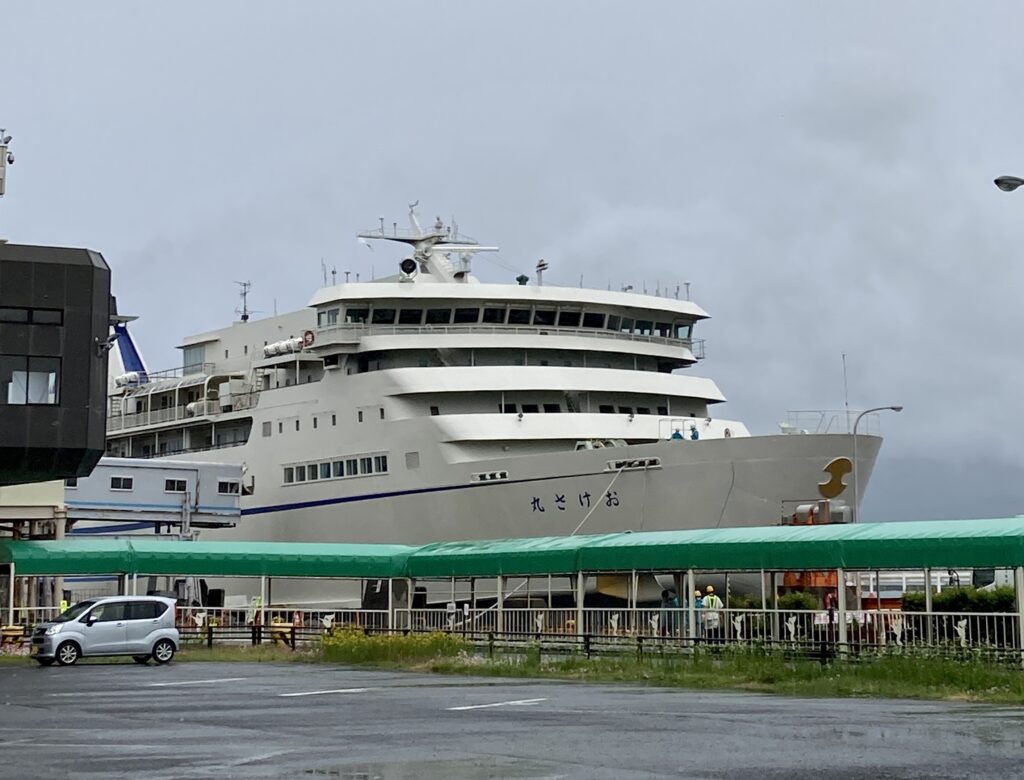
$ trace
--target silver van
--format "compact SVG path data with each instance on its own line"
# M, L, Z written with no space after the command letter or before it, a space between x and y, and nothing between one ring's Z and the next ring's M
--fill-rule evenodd
M71 665L83 657L129 655L138 663L145 664L151 658L159 664L166 664L173 658L179 643L179 633L175 626L175 603L172 599L153 596L140 597L115 596L87 600L75 604L51 622L36 627L32 633L30 655L42 665Z

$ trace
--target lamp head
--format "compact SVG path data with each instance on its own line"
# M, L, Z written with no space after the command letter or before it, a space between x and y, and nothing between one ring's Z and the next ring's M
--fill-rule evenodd
M905 408L901 405L895 405L890 407L891 410L895 412L900 412Z
M1011 192L1015 190L1023 184L1024 184L1024 179L1014 176L1000 176L993 181L999 189L1005 192Z

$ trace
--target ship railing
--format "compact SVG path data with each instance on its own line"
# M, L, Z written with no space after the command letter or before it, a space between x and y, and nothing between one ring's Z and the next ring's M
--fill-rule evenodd
M397 335L431 335L436 334L455 335L476 334L499 335L540 335L575 336L658 344L689 349L697 360L705 357L705 343L703 339L684 339L655 335L627 333L593 328L575 328L551 326L527 326L471 324L463 325L376 325L355 323L320 327L317 331L317 343L354 343L364 336Z
M784 432L818 434L849 434L853 432L853 426L859 414L859 410L847 410L793 410L787 412L787 421L780 426ZM857 434L880 436L880 415L876 412L864 415L857 427Z
M187 406L182 405L129 414L109 414L107 420L107 431L110 432L170 422L215 416L223 413L254 408L258 404L259 392L232 395L230 407L224 408L219 400L206 400L193 402Z

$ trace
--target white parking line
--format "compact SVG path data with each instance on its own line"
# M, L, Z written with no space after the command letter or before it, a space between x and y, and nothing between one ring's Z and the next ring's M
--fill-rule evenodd
M148 687L163 687L178 686L197 685L239 681L249 678L241 677L235 677L231 678L220 678L201 680L196 680L172 682L166 682L150 683Z
M301 692L287 693L279 694L280 697L300 697L321 695L334 694L360 693L375 690L374 688L350 688L346 689L336 689Z
M515 700L502 702L477 705L471 705L452 707L446 708L450 711L460 711L507 706L531 706L547 700L547 698L537 698L535 699Z

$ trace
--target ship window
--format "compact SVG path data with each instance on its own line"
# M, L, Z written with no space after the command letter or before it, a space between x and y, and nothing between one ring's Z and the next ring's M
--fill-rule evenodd
M357 419L359 423L363 423L363 412L364 411L360 410L357 413Z
M651 335L653 330L653 325L652 321L644 321L638 320L636 323L634 332L641 335Z
M610 405L599 405L599 412L603 414L607 414L614 413L614 407Z
M581 312L577 311L563 311L559 313L558 320L559 327L579 327L581 316Z
M514 403L507 403L503 405L503 413L516 413L517 409L517 405Z
M223 495L238 495L240 492L240 483L236 481L218 481L218 494Z
M225 349L224 355L226 360L227 359L229 358L229 350L227 349Z
M476 323L479 319L479 309L475 308L455 308L453 322L459 324Z
M419 309L401 309L398 318L398 323L402 325L419 325L422 323L423 315L423 310Z
M31 319L33 324L59 325L63 324L63 310L38 309L31 309Z
M357 459L347 459L345 462L345 472L347 476L353 476L358 474L357 463Z
M539 413L539 406L536 404L523 404L522 409L523 413Z
M295 423L295 429L296 431L300 431L300 420L296 418Z
M675 324L676 338L683 339L687 339L691 338L692 330L692 323L685 323L677 322Z
M365 323L368 317L369 311L367 308L355 308L351 307L346 309L346 322L351 323Z
M420 459L419 452L407 452L405 455L406 469L418 469L420 466Z
M529 309L513 308L509 310L508 317L508 324L529 324L531 313Z
M331 465L332 467L332 477L342 477L345 475L344 466L344 462L339 460L340 461L333 461Z
M316 429L318 428L318 418L314 416L312 419L313 423L313 428Z
M396 311L393 309L378 309L374 308L372 315L372 324L394 324L396 315Z
M619 406L619 413L624 414L632 414L633 412L632 407L626 406Z
M431 406L430 408L430 412L431 416L437 416L440 414L438 406Z
M555 310L538 310L534 312L533 325L552 326L555 324Z
M601 328L604 326L605 316L603 313L587 312L583 314L582 322L582 326L586 328Z
M323 462L319 464L320 475L319 473L320 479L327 479L331 477L331 464L328 462Z
M340 311L339 307L325 311L326 317L326 325L332 326L337 325Z
M164 491L168 493L186 493L186 480L170 479L166 479L165 484Z
M307 480L313 481L318 479L318 471L317 464L309 464L306 471L307 475Z
M72 477L64 480L65 487L68 489L77 489L78 485L78 477Z
M373 462L371 457L363 457L359 459L359 474L369 474L373 473Z
M290 484L295 481L294 468L292 467L284 467L284 480L285 484Z
M658 414L663 416L667 416L668 414L668 407L666 406L659 406L657 409Z
M306 468L303 464L295 467L295 482L301 482L305 481L306 477Z
M133 491L133 477L127 477L115 476L110 478L110 489L120 491Z
M638 414L649 415L650 413L650 408L644 407L637 407L636 412Z
M248 345L244 345L243 348L243 353L244 355L248 355Z
M427 309L425 321L427 325L432 325L449 324L451 317L451 309Z
M621 317L614 315L608 315L607 320L606 329L616 331L620 328Z
M499 324L504 322L506 310L503 308L484 308L482 319L483 323Z
M279 420L278 426L279 430L279 434L283 433L283 422L280 422Z
M385 411L383 407L379 407L379 416L381 420L385 419Z
M331 415L331 420L332 426L336 426L337 422L337 418L335 413Z
M543 409L545 413L560 413L561 409L560 404L556 403L548 403L543 405Z
M317 316L318 322L317 321L318 327L324 327L326 324L326 311L319 311Z
M387 456L385 455L379 455L374 457L374 468L377 473L384 473L388 471Z
M672 327L670 323L660 322L655 324L655 331L658 336L669 338L672 334Z

